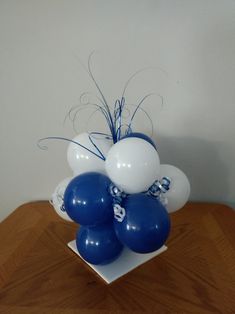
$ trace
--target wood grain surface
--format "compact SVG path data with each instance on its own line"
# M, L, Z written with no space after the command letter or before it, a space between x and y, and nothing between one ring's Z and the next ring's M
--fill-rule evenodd
M172 221L172 231L167 244L169 248L166 252L136 269L110 285L106 284L65 245L75 237L77 225L64 221L58 217L48 202L35 202L21 206L0 225L0 313L101 313L138 312L161 313L235 313L235 213L227 206L216 204L189 203L181 210L171 215Z

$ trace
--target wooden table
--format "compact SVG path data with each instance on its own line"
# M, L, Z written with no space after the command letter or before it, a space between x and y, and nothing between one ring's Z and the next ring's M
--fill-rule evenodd
M48 202L35 202L21 206L0 225L0 313L91 313L105 313L146 311L153 313L235 313L235 213L227 206L216 204L189 203L180 211L171 215L172 219L172 231L168 243L169 249L164 253L136 269L110 285L107 285L66 246L67 242L74 239L77 226L58 217Z

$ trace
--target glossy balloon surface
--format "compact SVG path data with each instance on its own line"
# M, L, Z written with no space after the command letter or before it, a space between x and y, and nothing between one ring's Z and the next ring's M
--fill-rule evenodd
M109 178L102 174L94 172L87 172L76 177L70 182L65 192L64 197L64 203L66 211L70 218L76 222L82 225L94 225L108 221L112 221L113 215L112 198L109 193L109 186L111 182Z
M72 142L68 145L67 155L67 159L68 163L74 174L74 175L78 175L87 172L94 171L102 173L105 173L105 165L104 160L101 159L82 147ZM102 153L105 158L111 146L112 142L103 137L99 137L95 136L97 137L92 137L92 140ZM77 142L99 155L99 153L95 147L92 143L89 138L89 133L81 133L72 140Z
M160 177L161 177L165 176L170 178L171 180L170 189L163 195L167 198L167 202L166 207L169 213L175 212L184 206L188 200L190 195L190 184L188 179L184 172L182 171L178 168L172 165L161 165L160 168Z
M129 195L124 201L122 205L125 209L126 213L124 220L120 222L114 219L114 226L118 239L125 245L132 250L138 253L150 253L160 248L166 241L170 231L170 221L168 213L162 204L156 199L147 195L139 193L137 194Z
M72 179L72 177L68 177L59 183L55 189L55 190L52 195L51 199L51 203L55 210L58 215L65 220L69 221L73 221L71 219L66 212L64 208L64 193L69 183Z
M154 142L150 137L143 133L137 132L133 132L121 138L123 139L128 138L133 138L131 137L138 138L142 139L148 142L156 149L156 146Z
M77 248L80 254L83 258L85 260L89 263L98 265L102 265L107 264L115 260L120 254L123 248L123 246L119 241L116 236L112 223L110 224L101 225L93 227L87 227L81 226L77 234L76 242L77 244Z
M113 145L108 153L105 163L106 171L108 175L112 182L129 194L141 192L146 191L158 177L160 169L160 163L158 154L154 147L146 141L142 139L136 138L127 138L120 141Z

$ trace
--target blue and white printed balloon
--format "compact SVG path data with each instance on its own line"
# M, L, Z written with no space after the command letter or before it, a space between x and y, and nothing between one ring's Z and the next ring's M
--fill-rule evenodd
M69 221L73 221L71 219L66 212L64 206L64 193L69 183L72 179L72 177L67 177L69 178L66 178L58 184L53 193L51 197L50 203L54 208L56 212L59 216L65 220Z
M164 198L166 198L166 202L165 205L167 209L168 212L171 213L176 211L180 209L185 205L189 198L190 194L190 183L187 177L183 171L172 165L164 164L160 166L160 177L168 177L170 180L170 187L168 191L164 194Z

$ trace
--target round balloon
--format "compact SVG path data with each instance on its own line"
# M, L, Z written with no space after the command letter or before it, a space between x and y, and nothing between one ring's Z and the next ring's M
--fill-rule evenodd
M76 177L69 183L65 192L64 197L64 201L65 209L70 218L76 222L82 225L88 225L90 226L95 225L109 221L113 220L113 213L112 198L109 192L109 187L111 182L109 178L102 174L95 172L87 172Z
M123 221L119 221L114 218L114 223L115 231L120 242L135 252L140 253L150 253L162 247L168 237L170 230L170 221L169 216L164 206L157 199L142 193L130 195L124 199L122 206L125 210L125 216Z
M90 150L89 151L82 147L72 142L69 144L67 152L67 159L68 163L74 174L74 175L78 175L90 171L94 171L102 173L105 173L105 165L104 161L92 153L93 152L98 155L100 154L96 147L92 143L89 137L89 133L81 133L72 140L77 142ZM111 146L111 141L103 137L92 136L91 139L101 152L105 158Z
M124 137L121 138L123 139L128 138L132 138L132 137L136 138L140 138L148 142L156 149L156 146L154 142L150 137L143 133L137 132L133 132L129 134L124 136Z
M171 213L176 211L183 207L185 205L189 198L190 192L190 184L188 179L186 175L181 170L176 167L172 165L171 165L164 164L160 166L160 177L168 177L171 179L170 188L164 195L165 196L167 200L166 207L168 212Z
M123 246L119 241L116 236L112 223L110 224L106 224L93 227L87 227L81 226L77 234L76 241L78 251L84 260L92 264L98 265L102 265L107 264L114 261L120 254L123 248Z
M68 221L72 221L71 219L66 212L64 206L64 193L69 183L72 179L72 177L68 177L58 184L58 185L55 189L54 193L52 195L50 202L54 208L57 214L62 218Z
M145 140L138 138L127 138L120 141L113 145L108 153L105 163L106 171L108 175L112 182L128 194L137 193L142 192L147 190L157 178L160 170L160 163L158 154L154 147L149 143Z

